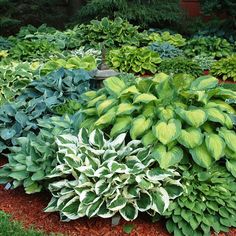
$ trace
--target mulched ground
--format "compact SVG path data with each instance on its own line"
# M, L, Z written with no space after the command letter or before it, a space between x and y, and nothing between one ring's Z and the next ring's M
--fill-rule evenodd
M111 227L111 219L94 218L90 219L85 218L67 223L60 222L58 213L44 213L43 211L50 199L50 194L46 192L30 195L25 194L24 190L21 188L14 190L4 190L4 186L0 185L0 210L1 210L12 215L12 219L22 222L26 228L32 226L37 229L41 230L48 233L52 232L65 234L71 236L123 236L128 235L123 230L124 225L131 224L135 226L130 235L131 236L170 236L166 230L163 222L152 223L149 217L145 215L142 215L137 219L131 223L121 220L120 224L116 226ZM219 234L219 236L236 236L236 228L228 233ZM0 166L6 162L5 158L0 157Z

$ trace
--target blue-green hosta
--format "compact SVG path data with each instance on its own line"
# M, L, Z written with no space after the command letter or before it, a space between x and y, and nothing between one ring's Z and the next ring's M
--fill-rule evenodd
M52 169L56 166L57 162L56 158L57 146L55 142L56 136L67 133L73 133L72 125L73 121L68 117L54 117L48 118L38 120L38 124L40 131L38 135L37 135L32 132L28 132L27 136L16 139L16 146L11 148L11 152L8 156L8 163L3 166L0 170L0 182L1 184L9 182L12 182L12 189L22 185L28 194L42 191L43 185L45 188L48 184L48 178L46 181L46 176L51 173Z
M115 213L120 213L125 220L133 220L138 216L138 212L147 212L152 215L156 213L163 214L169 206L171 200L176 198L182 194L182 187L179 174L173 169L163 170L159 168L156 160L151 154L151 149L142 146L141 141L135 140L131 141L125 144L126 133L118 135L115 139L107 139L102 131L96 130L89 134L86 129L80 129L78 137L71 135L60 135L57 139L58 150L57 157L58 164L47 178L61 178L62 180L49 184L49 189L53 196L51 201L46 209L47 212L59 211L63 220L74 220L86 216L90 217L99 216L105 218L112 217Z
M164 74L158 74L152 79L137 79L132 82L127 83L116 77L111 77L104 82L105 87L97 92L91 91L83 94L84 102L83 108L81 111L85 119L80 126L91 129L98 128L103 130L110 131L110 135L114 137L124 132L128 132L132 140L141 139L144 145L154 145L156 156L161 168L165 169L169 167L177 164L182 160L183 156L188 156L199 165L205 168L209 168L212 164L222 158L227 159L227 167L232 173L235 167L236 137L231 116L235 116L235 111L233 107L224 101L228 98L235 99L236 93L218 86L218 80L210 76L203 76L195 80L191 77L185 75L173 77L169 77Z

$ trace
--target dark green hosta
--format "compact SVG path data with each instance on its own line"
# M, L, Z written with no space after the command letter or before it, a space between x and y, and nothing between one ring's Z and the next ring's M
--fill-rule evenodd
M161 168L165 169L169 167L177 164L182 160L183 156L190 156L200 166L208 168L215 162L223 158L227 160L227 169L235 175L234 169L236 165L235 161L236 145L236 134L233 128L233 123L230 117L235 115L235 111L233 107L224 101L228 98L235 99L236 93L218 86L218 80L211 76L203 76L193 81L192 77L186 75L171 77L164 74L158 74L152 79L137 79L132 82L126 83L122 80L116 77L111 77L104 82L105 87L97 92L91 91L83 94L84 100L84 104L81 112L84 116L84 120L79 126L91 129L98 128L108 132L113 138L124 132L129 132L131 139L141 139L144 145L154 144L154 151Z
M53 197L45 211L50 212L59 211L63 220L74 220L86 216L90 217L99 216L105 218L112 217L115 213L120 213L125 220L133 220L138 216L138 212L147 212L152 215L156 213L163 214L170 204L170 200L175 198L181 195L182 191L178 172L172 169L163 170L159 168L155 159L151 154L151 149L142 146L141 141L134 140L125 144L126 133L120 135L114 139L107 139L102 131L96 130L90 134L84 129L80 129L78 137L71 135L59 135L56 141L59 149L57 155L58 164L47 178L62 178L62 180L48 185Z
M22 185L28 194L42 191L43 186L46 187L48 183L48 178L46 181L46 176L51 173L52 169L56 166L57 162L56 158L57 146L55 142L56 137L64 133L73 133L72 125L73 121L67 117L52 117L38 120L38 124L40 131L38 135L31 132L28 132L27 136L16 139L16 146L11 148L11 154L8 155L8 162L10 163L4 165L0 170L0 183L12 182L12 189Z
M230 227L236 227L236 182L234 177L227 172L225 168L219 165L214 165L207 171L194 165L190 169L185 168L183 174L184 194L170 204L170 206L165 214L168 220L166 226L169 232L176 236L187 236L191 235L195 236L208 236L212 235L211 232L213 230L217 233L222 232L228 232Z

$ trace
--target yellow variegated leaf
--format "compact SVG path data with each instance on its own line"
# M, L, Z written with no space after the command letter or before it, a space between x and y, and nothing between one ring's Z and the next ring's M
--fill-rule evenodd
M190 154L191 154L194 161L200 166L206 168L208 168L213 164L214 160L210 153L208 151L205 144L204 143L200 146L198 146L192 149L190 149Z
M134 140L141 136L144 132L150 128L152 124L152 120L148 118L146 118L146 117L142 115L140 116L133 120L133 121L130 132L131 138Z
M135 98L134 103L148 103L154 101L158 100L157 99L157 97L156 97L150 93L151 94L147 93L144 93L139 95Z
M116 111L117 107L114 107L112 108L106 112L107 113L103 115L95 122L94 126L95 124L95 128L96 127L103 125L107 125L106 126L110 124L115 119L116 115Z
M87 118L81 123L80 124L80 128L85 128L89 130L92 130L94 126L95 121L96 123L97 118L95 117L90 117L92 118Z
M120 95L121 96L129 94L139 94L140 93L134 84L133 86L131 86L122 91Z
M167 120L173 119L175 115L174 111L172 107L168 107L164 108L165 107L161 107L157 109L157 113L159 118L162 120L169 121Z
M180 135L181 127L181 122L178 120L172 119L167 122L165 121L160 121L154 126L153 127L153 132L156 138L162 143L166 145L167 144L173 141Z
M132 120L133 119L129 116L125 116L117 118L112 128L110 133L111 137L114 137L122 133L126 132L130 129Z
M206 112L201 109L196 109L186 110L179 108L177 108L176 111L177 114L185 121L190 125L197 128L204 124L205 123L207 119L207 115Z
M156 111L156 107L152 104L151 103L146 105L145 105L143 109L142 114L146 117L151 117L149 118L155 117L156 112L154 111Z
M120 115L131 114L136 108L137 110L137 106L132 105L134 104L128 103L120 103L118 106L117 113L115 114Z
M216 108L210 108L206 109L206 111L208 115L208 120L215 122L218 122L222 124L223 126L225 123L225 118L224 113L220 110Z
M116 103L116 99L110 98L109 99L105 99L107 100L101 102L97 104L97 111L99 116L101 115L110 108Z
M97 92L95 91L88 91L84 93L80 96L85 100L88 101L93 99L97 97Z
M103 101L107 98L106 95L101 95L97 97L96 97L88 102L87 105L88 109L90 107L92 107L96 106L97 102Z
M225 141L225 142L229 149L230 149L234 152L236 152L236 132L232 130L228 130L225 128L221 128L219 132L219 134Z
M184 130L182 128L180 135L177 140L178 140L178 142L187 148L189 148L191 149L196 147L197 146L201 145L203 141L203 134L202 134L200 129L190 127Z
M212 75L208 75L206 76L202 76L193 81L191 85L191 89L194 90L205 90L209 89L214 88L218 85L218 80L214 77L210 76Z
M103 82L107 91L112 95L117 96L117 97L120 96L121 92L126 88L126 84L121 79L117 77L110 77L108 78Z
M85 109L81 111L83 113L89 116L92 116L97 115L97 111L95 107L90 107L92 108Z
M145 134L142 138L142 142L144 146L147 146L152 144L156 142L157 142L157 140L152 131L149 131L149 132Z
M211 101L207 103L206 108L216 107L217 108L221 109L223 111L227 111L225 112L230 113L235 114L236 112L234 108L225 102L221 100L211 100Z
M155 75L153 79L154 82L159 83L163 82L164 81L170 77L166 74L164 73L159 73Z
M215 160L219 160L220 158L224 156L224 154L225 146L226 146L224 141L219 135L211 133L212 134L206 134L206 136L205 140L207 149L211 155Z

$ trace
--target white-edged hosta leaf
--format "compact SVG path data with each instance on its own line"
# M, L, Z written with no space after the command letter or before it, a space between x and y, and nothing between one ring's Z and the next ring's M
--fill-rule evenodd
M138 209L131 203L127 203L123 208L119 210L120 213L123 218L127 221L131 221L137 218L138 214Z
M183 150L179 147L176 146L171 149L167 150L167 147L164 145L160 144L155 147L153 152L152 155L158 162L161 168L163 169L167 169L171 166L173 166L177 164L182 160L183 156Z
M126 133L121 133L123 134L118 135L115 139L109 142L107 142L107 146L112 149L119 149L122 145L123 144L124 144L126 136Z
M132 114L132 112L138 108L138 107L130 103L126 102L127 103L120 103L118 106L117 110L116 115L128 115Z
M108 167L112 174L113 173L126 173L128 170L127 166L124 164L119 163L115 161L111 161L108 163Z
M163 121L159 121L154 127L153 125L153 132L156 138L162 143L166 145L167 144L173 141L180 135L181 127L181 122L178 120L172 119L167 122Z
M191 85L191 89L194 90L205 90L209 89L214 88L218 85L218 79L217 79L214 77L210 75L205 75L207 76L202 76L193 81Z
M181 184L180 185L180 180L169 180L165 185L165 189L168 193L170 199L174 199L180 196L183 192L183 188Z
M197 128L204 124L205 123L207 119L207 115L206 112L201 109L197 109L185 110L180 108L176 108L176 113L185 121L190 125Z
M226 163L227 170L236 178L236 160L227 160Z
M116 103L116 99L112 98L109 98L97 104L97 110L98 116L100 116L106 112L108 110Z
M130 133L132 139L134 140L141 136L144 132L150 128L152 124L152 120L148 118L145 118L145 117L141 115L139 116L133 120L133 122L131 126Z
M148 102L156 101L157 99L157 97L156 97L150 93L143 93L141 94L136 96L134 100L134 104L137 103L150 103Z
M131 126L132 120L133 119L129 116L121 116L123 117L118 117L113 125L112 129L111 130L110 135L111 137L115 137L120 134L129 130Z
M219 130L219 134L225 141L225 142L229 149L230 149L234 152L236 152L236 132L232 130L227 130L226 128L222 128Z
M98 212L104 201L105 200L99 199L98 200L89 206L86 211L86 216L88 216L90 218L96 215Z
M63 207L62 212L67 218L71 220L75 220L83 216L79 215L77 215L77 212L80 204L79 197L77 196L71 199L71 200L67 202L67 204Z
M190 128L184 129L182 129L180 135L177 140L178 142L187 148L189 148L191 149L197 146L200 146L202 143L204 139L204 138L203 134L202 134L200 129L191 127Z
M58 210L57 207L57 203L58 199L54 197L52 197L46 208L45 207L44 212L54 212Z
M167 192L164 188L161 187L155 191L151 192L152 200L152 209L156 212L160 214L163 214L166 210L168 207L170 202L169 201L169 196Z
M111 218L112 216L116 214L116 212L111 211L108 209L107 208L106 203L104 202L101 207L100 207L98 212L97 213L98 216L102 218Z
M92 132L89 136L89 143L92 145L97 147L101 149L104 145L106 141L104 137L104 135L102 131L101 130L97 130L97 129L93 131Z
M149 131L149 132L145 134L142 138L142 143L144 146L148 146L156 142L157 140L152 131Z
M121 79L117 77L112 77L108 78L103 82L106 89L110 94L117 97L120 96L121 92L126 88L126 84Z
M140 192L139 200L138 198L136 201L136 205L139 211L144 212L150 209L152 205L152 199L149 193L147 192Z
M93 203L94 199L95 201L97 197L98 197L96 193L92 191L88 190L83 190L85 191L82 191L79 197L80 202L81 202L85 205L89 205L89 204Z
M162 181L167 178L171 176L170 172L169 172L158 167L148 170L146 175L147 175L148 180L150 180L152 182L159 183L157 182Z
M213 164L214 160L210 153L208 151L205 144L201 144L203 145L196 147L192 149L190 149L190 152L194 161L200 166L206 168L208 168Z
M87 129L83 128L82 127L79 131L78 138L79 143L88 144L89 142L89 135Z
M97 195L101 195L108 191L110 189L111 185L112 184L108 183L109 182L105 180L107 179L100 179L99 181L95 183L95 187L94 188L95 192Z
M113 211L117 211L123 208L125 207L123 206L125 206L127 202L125 198L122 195L118 194L117 195L109 204L107 204L108 209L112 210Z
M211 155L216 161L220 159L220 158L224 156L225 144L224 140L217 134L209 133L211 134L206 134L205 142L206 144L207 149Z

